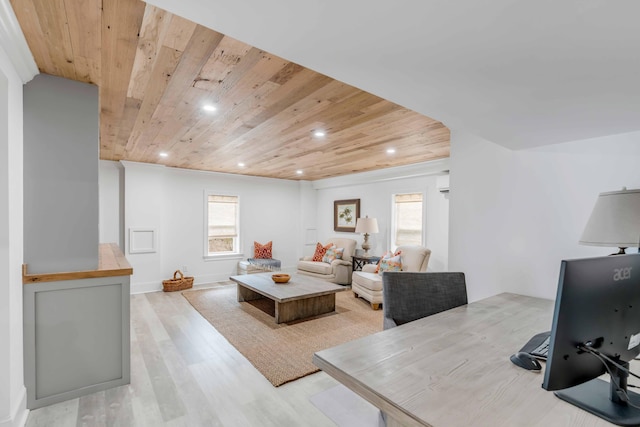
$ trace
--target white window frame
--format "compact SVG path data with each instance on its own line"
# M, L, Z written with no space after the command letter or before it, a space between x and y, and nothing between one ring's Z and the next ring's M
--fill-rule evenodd
M391 194L391 223L389 240L391 249L394 251L399 247L396 243L397 220L396 203L395 199L397 195L410 194L421 194L422 198L421 240L420 245L425 247L426 237L426 191L401 191Z
M203 236L203 259L208 260L235 259L245 258L242 250L241 231L241 213L241 200L240 195L210 190L204 191L203 203L204 207ZM237 234L234 240L234 246L233 251L214 254L209 254L209 195L219 196L236 197L237 199L236 225L237 229Z

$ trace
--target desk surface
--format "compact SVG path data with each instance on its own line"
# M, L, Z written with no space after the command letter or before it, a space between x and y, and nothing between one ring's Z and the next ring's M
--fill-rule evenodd
M553 393L541 388L544 370L539 372L527 371L512 364L509 359L534 334L550 329L552 321L553 301L511 294L501 294L496 296L378 333L316 353L313 358L314 364L385 412L395 420L407 426L546 426L612 426L610 424L555 397Z

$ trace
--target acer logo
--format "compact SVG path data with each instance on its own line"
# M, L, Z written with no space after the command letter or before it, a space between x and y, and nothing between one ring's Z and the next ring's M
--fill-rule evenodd
M614 269L614 273L613 278L614 281L626 280L631 278L631 273L632 267L626 267L624 268Z

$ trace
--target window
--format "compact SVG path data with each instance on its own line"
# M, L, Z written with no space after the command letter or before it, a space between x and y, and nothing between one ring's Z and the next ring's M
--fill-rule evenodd
M392 236L393 246L397 247L401 245L423 245L423 197L422 193L410 193L408 194L395 194L393 197L393 223Z
M207 242L206 255L211 256L231 254L239 253L239 198L235 196L207 194Z

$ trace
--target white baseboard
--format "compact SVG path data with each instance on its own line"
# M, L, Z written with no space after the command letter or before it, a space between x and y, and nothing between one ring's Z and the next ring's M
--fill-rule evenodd
M159 281L136 283L130 283L130 294L136 294L147 293L151 292L162 291L162 279L157 280ZM225 281L229 281L229 274L220 274L201 275L195 276L194 285L202 285ZM297 267L285 267L280 270L287 273L295 273Z
M18 404L13 409L12 413L9 418L6 418L0 421L0 427L25 427L29 411L26 407L26 388L22 386L21 395Z
M162 285L161 281L153 281L155 282L137 283L130 283L130 294L136 294L160 291L162 290Z
M158 281L142 283L131 283L130 290L130 294L138 294L151 292L162 291L162 280L158 280ZM197 276L194 281L194 285L198 285L207 284L229 280L229 275L221 274L215 275Z

